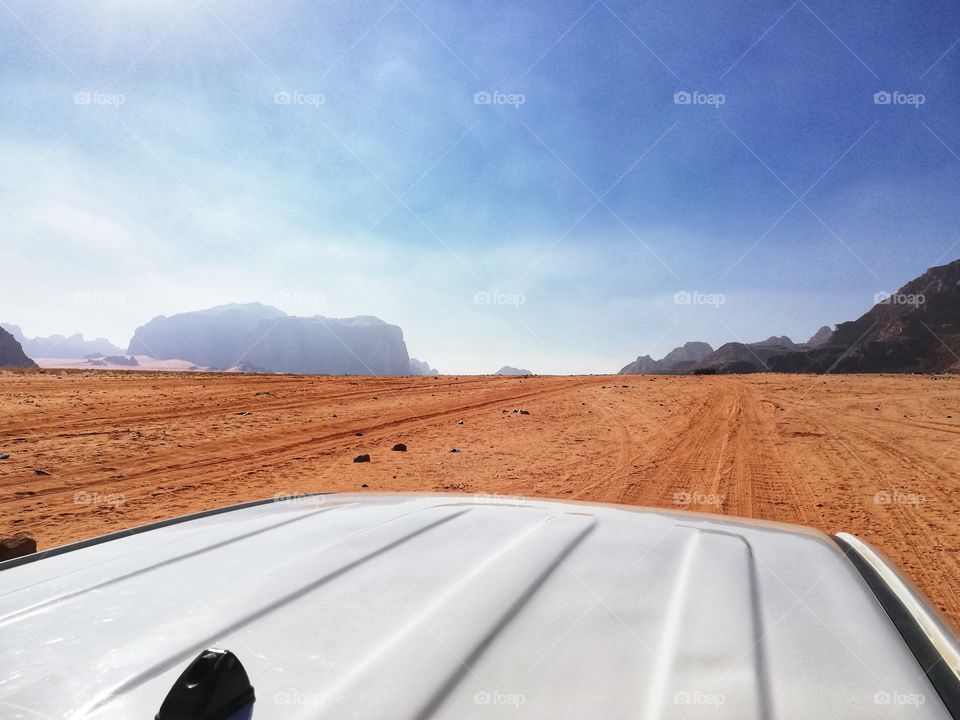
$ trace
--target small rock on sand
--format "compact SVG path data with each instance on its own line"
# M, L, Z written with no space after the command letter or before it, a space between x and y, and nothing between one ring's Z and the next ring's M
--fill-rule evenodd
M370 462L370 454L363 454L356 456L353 460L354 463L359 463Z
M390 449L393 451L401 452L405 452L407 450L407 446L403 443L397 443Z
M18 534L12 537L0 540L0 562L14 558L35 553L37 549L36 541L32 538L22 534Z

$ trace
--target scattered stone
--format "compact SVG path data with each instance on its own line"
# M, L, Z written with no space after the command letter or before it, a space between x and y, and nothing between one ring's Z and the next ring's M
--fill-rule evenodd
M525 409L521 409L520 411L519 409L519 414L524 415L530 415L530 411Z
M364 483L360 485L363 488L367 488L369 487L367 483Z
M37 547L35 539L20 533L11 537L0 540L0 562L23 556L32 554L37 552Z
M43 469L38 468L34 470L35 474L39 476L49 476L51 473Z
M458 426L459 425L464 425L464 421L465 420L461 419L457 421Z
M356 432L355 435L359 437L363 436L363 433L361 432Z
M461 450L457 448L453 448L448 451L451 453L460 453L461 451Z
M407 446L403 443L397 443L390 449L393 451L402 452L406 452L407 450Z
M0 453L0 460L4 460L9 458L10 457L9 454L4 453Z
M370 454L363 454L356 456L353 460L354 463L359 463L370 462Z
M236 415L241 416L251 416L252 412L247 411L244 411L236 413Z

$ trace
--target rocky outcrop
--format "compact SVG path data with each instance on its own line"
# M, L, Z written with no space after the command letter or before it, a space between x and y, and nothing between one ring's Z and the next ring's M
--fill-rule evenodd
M11 333L0 327L0 367L37 369L37 364L25 354L21 345Z
M787 371L816 372L960 372L960 259L947 265L932 268L875 305L857 320L838 324L829 341L805 353L790 353L771 362L771 369Z
M256 366L246 361L242 361L224 371L230 373L262 374L268 372L261 368Z
M655 360L649 355L638 356L636 360L623 367L618 374L664 374L665 370L660 360Z
M498 370L494 375L511 376L533 376L532 372L528 370L505 365Z
M768 361L773 357L789 352L791 348L796 346L787 338L772 338L756 343L733 342L724 344L713 353L697 364L694 370L701 370L708 369L720 374L731 373L749 373L765 371L769 370ZM789 344L779 344L785 339Z
M401 329L374 317L364 316L345 319L337 319L318 316L312 318L284 317L269 321L263 321L244 339L248 347L242 358L254 365L271 372L318 374L381 375L405 375L409 373L409 358Z
M685 343L682 347L675 348L660 361L668 367L674 367L678 364L692 362L694 363L699 362L712 353L714 349L707 343L694 341Z
M89 340L84 339L83 335L78 333L70 336L56 335L41 337L26 338L18 325L6 323L0 323L0 327L11 333L18 341L27 355L37 358L72 358L80 359L90 356L113 355L121 354L123 350L104 338Z
M774 336L757 343L727 343L683 372L711 370L720 373L739 373L765 371L822 373L831 372L917 372L921 373L960 372L960 259L949 264L932 268L894 293L882 299L857 320L839 323L833 331L825 325L806 343L799 345L786 336ZM643 356L620 372L665 372L663 363Z
M128 354L141 354L164 360L171 359L183 359L201 366L216 368L229 368L244 359L244 353L249 347L249 338L262 323L274 321L287 316L284 312L276 308L258 303L224 305L203 310L183 313L168 317L158 316L136 330L127 350Z
M798 347L788 336L782 335L784 336L772 336L762 341L751 343L747 343L748 346L753 347L780 347L788 349L793 349Z
M438 370L430 367L428 363L411 357L409 361L409 374L415 376L438 376L439 374Z
M111 365L131 367L135 367L140 364L135 356L128 356L122 355L118 355L104 356L98 359L102 359L106 364Z
M660 360L654 360L648 355L641 356L620 370L618 374L683 374L694 368L696 364L712 353L713 349L707 342L686 342L683 346L674 349Z
M228 305L166 317L161 316L138 328L127 352L146 354L159 359L182 359L204 367L249 371L315 374L404 375L410 372L409 358L400 328L373 317L364 316L345 319L289 316L277 308L257 303Z
M833 333L833 332L829 326L823 326L807 341L806 345L812 348L819 347L826 344L830 339Z

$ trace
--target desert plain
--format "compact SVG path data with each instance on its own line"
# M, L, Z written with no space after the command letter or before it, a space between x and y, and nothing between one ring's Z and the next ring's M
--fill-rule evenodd
M955 628L960 628L960 377L907 375L584 376L572 377L343 377L122 371L49 370L41 372L0 371L0 457L0 537L27 534L43 549L200 510L247 501L301 493L415 491L531 496L688 510L803 524L827 532L852 531L886 555L932 602ZM360 454L369 454L370 462L353 462Z

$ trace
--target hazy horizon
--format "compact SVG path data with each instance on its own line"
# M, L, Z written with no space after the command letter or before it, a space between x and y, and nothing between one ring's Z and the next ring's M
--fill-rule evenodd
M274 4L267 24L259 7L242 3L102 0L74 7L54 2L3 2L0 137L0 208L8 235L1 254L8 272L0 292L0 321L18 324L28 336L81 333L125 347L136 327L156 317L229 303L263 302L293 315L374 316L402 327L409 353L448 374L491 372L505 363L545 374L614 372L641 354L660 357L686 341L755 341L784 334L801 343L823 326L854 319L925 269L959 258L960 104L960 4L950 2L831 5L823 0L653 3L639 8L623 0L509 4L397 1Z

